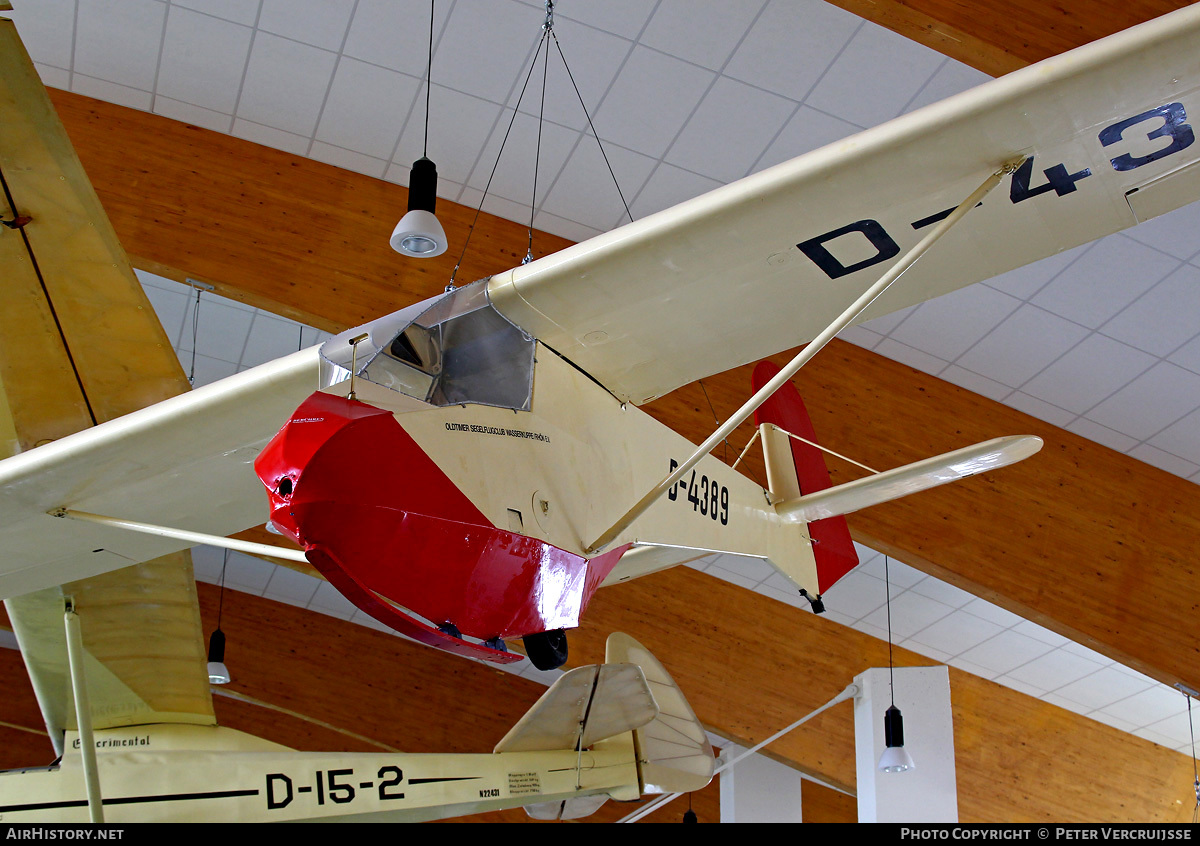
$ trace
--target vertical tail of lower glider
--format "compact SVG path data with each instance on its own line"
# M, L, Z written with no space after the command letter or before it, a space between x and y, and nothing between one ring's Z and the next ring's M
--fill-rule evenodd
M831 488L830 476L820 449L779 432L777 437L770 437L764 431L764 448L767 460L768 482L774 501ZM836 516L807 523L812 540L818 580L817 594L821 594L859 563L845 517ZM810 417L798 391L790 381L785 383L755 411L756 425L767 423L813 443L818 442ZM756 392L780 372L780 368L767 360L756 365L753 375L753 387Z

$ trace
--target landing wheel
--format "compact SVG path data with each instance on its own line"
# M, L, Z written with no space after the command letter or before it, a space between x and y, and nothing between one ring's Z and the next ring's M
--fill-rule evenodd
M438 625L438 630L442 633L458 639L463 639L460 630L452 623L446 622L439 626Z
M545 671L559 668L566 662L568 655L567 637L564 631L560 629L523 636L523 641L527 656L531 662L537 669Z
M485 647L502 652L509 652L505 642L501 637L491 639L485 640L483 644Z

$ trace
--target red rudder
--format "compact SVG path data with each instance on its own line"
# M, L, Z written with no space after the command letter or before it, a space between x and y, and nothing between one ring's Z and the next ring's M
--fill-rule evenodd
M818 578L817 594L823 593L859 563L844 515L808 523L809 533L812 538ZM801 396L790 380L783 385L755 411L755 424L770 423L813 443L819 442ZM790 442L800 493L806 494L830 488L832 484L822 451L793 438ZM767 360L756 365L753 375L753 387L756 392L780 372L780 368Z

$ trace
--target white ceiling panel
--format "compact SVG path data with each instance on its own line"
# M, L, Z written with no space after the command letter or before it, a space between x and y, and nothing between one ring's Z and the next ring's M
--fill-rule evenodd
M1079 324L1095 329L1106 322L1177 267L1178 261L1158 251L1133 241L1121 233L1102 239L1067 267L1031 299L1032 303Z
M261 0L172 0L172 5L187 8L225 19L234 22L252 26L257 19L261 5Z
M1124 434L1100 425L1084 417L1078 417L1060 425L1068 431L1119 452L1127 452L1135 447L1137 443L1136 439Z
M972 594L932 577L926 577L912 586L910 590L954 608L961 608L976 598Z
M35 62L34 66L43 84L49 87L65 90L71 90L71 75L69 71L61 68Z
M724 183L733 181L747 175L765 151L765 142L775 137L798 108L794 102L725 77L719 77L706 94L671 146L667 156L674 164Z
M468 184L483 191L496 164L496 157L504 143L503 155L491 181L490 192L524 205L526 223L535 183L535 163L538 206L546 196L580 138L579 133L548 122L539 125L537 119L522 113L506 110L498 119ZM612 180L610 176L607 182L611 188Z
M350 620L358 610L355 606L332 586L327 582L323 582L317 589L307 607L312 610L345 620Z
M339 60L315 135L317 140L385 161L391 160L406 119L413 107L414 101L425 88L420 79L349 58ZM419 105L418 121L424 126L424 100Z
M916 348L900 342L890 336L881 340L873 349L880 354L927 374L937 376L947 367L947 361Z
M594 115L595 127L601 138L656 158L664 154L716 78L714 73L670 56L639 46L630 55L605 99Z
M77 93L136 109L149 110L154 96L148 91L94 78L76 72L73 76L73 90Z
M323 580L288 568L277 567L263 591L262 595L267 598L306 608L314 597Z
M687 170L665 163L658 166L631 204L631 210L636 218L641 218L674 205L720 186L720 182Z
M629 39L635 39L643 30L654 9L654 4L639 0L569 0L555 4L555 21L565 18L581 22L613 34ZM544 20L545 3L535 0L522 0L523 4L533 10L539 24Z
M1023 300L1028 300L1044 287L1056 276L1089 251L1095 244L1091 243L1074 248L1032 264L1018 268L986 281L981 285L1002 291Z
M957 386L999 402L1007 400L1013 392L1011 388L955 365L950 365L939 373L940 378Z
M238 117L249 121L303 136L311 136L315 128L331 81L337 54L259 31L254 39L238 105Z
M1183 695L1164 686L1155 686L1111 705L1106 708L1109 713L1139 726L1148 726L1179 715L1186 706Z
M172 7L168 15L156 93L184 102L231 115L236 107L240 82L248 57L253 32L252 28L188 10Z
M732 78L755 85L795 101L803 101L825 73L856 31L865 24L861 19L821 0L771 0L722 71Z
M153 110L156 114L203 128L219 132L229 132L232 122L231 115L207 109L160 95L154 97Z
M566 19L556 19L555 39L550 42L548 68L544 63L545 52L533 63L533 59L521 70L518 81L508 98L507 105L514 109L520 99L520 111L532 115L544 114L546 120L579 130L587 130L587 114L594 115L634 46L633 42L610 33ZM542 95L543 76L546 80L544 105Z
M1007 629L963 653L961 657L964 661L980 666L994 673L1005 674L1051 651L1053 647L1017 632Z
M1109 428L1124 433L1139 441L1150 437L1195 410L1200 404L1200 375L1166 362L1159 362L1138 378L1130 382L1101 403L1086 412L1088 418Z
M784 128L772 139L769 146L756 163L754 169L759 170L778 164L856 133L860 127L802 104L791 116Z
M582 241L602 233L601 229L586 226L564 218L539 210L535 216L534 221L535 228L547 232L552 232L573 241Z
M1024 392L1081 414L1107 398L1131 380L1147 371L1154 362L1154 358L1127 345L1098 334L1093 334L1086 338L1021 387Z
M167 8L166 4L155 0L94 0L78 5L75 13L76 39L72 71L145 91L154 91L159 54Z
M482 155L482 147L501 119L501 106L487 100L447 89L435 84L432 91L429 133L429 150L438 167L439 176L466 185L473 172L486 167L481 186L485 184L494 160L494 152L490 158ZM419 100L413 110L394 158L396 162L408 166L424 152L425 127L424 102ZM506 155L513 158L520 156L520 152L509 150Z
M240 118L236 118L233 123L231 134L240 138L301 156L305 155L311 144L311 139L306 136L297 134Z
M355 5L355 0L262 0L258 26L261 30L327 50L336 51L341 49L348 33L349 24Z
M952 607L917 593L913 589L897 594L893 593L891 600L891 630L895 639L907 639L954 612ZM888 611L886 607L875 610L863 620L885 630L888 626Z
M866 617L885 604L886 598L885 584L883 580L867 573L860 568L846 576L828 590L824 596L827 606L852 620L856 620Z
M924 653L924 647L935 648L952 658L982 643L1002 631L1000 626L990 623L962 610L956 610L911 636L908 648Z
M676 57L705 67L720 68L727 62L753 22L765 5L765 0L661 0L640 38L641 43Z
M1075 655L1060 648L1032 660L1006 674L1007 677L1053 692L1063 685L1079 680L1101 669L1102 665L1087 658Z
M1128 231L1128 236L1148 246L1153 247L1179 259L1193 259L1200 251L1200 203L1193 203L1144 223Z
M888 558L880 553L856 542L854 545L860 561L858 571L871 575L880 580L888 580L894 590L898 587L904 589L910 588L927 578L926 574L901 562Z
M944 62L943 57L895 33L868 22L858 30L807 99L808 104L848 121L864 126L874 126L900 114L925 86ZM889 68L886 74L878 74L879 67Z
M986 74L952 59L947 58L914 98L908 103L906 111L912 111L982 84L991 78Z
M282 351L294 352L302 348L301 329L300 324L259 311L255 311L246 337L238 348L241 352L238 361L239 369L256 366L279 357Z
M655 160L636 152L611 145L605 145L606 162L594 139L584 137L577 146L543 203L543 208L548 212L606 231L614 227L625 213L621 197L623 192L626 201L640 191L654 167Z
M965 610L983 619L1013 630L1027 622L1019 616L1009 611L977 597L965 606Z
M1148 444L1141 444L1126 451L1130 456L1166 472L1195 481L1195 476L1200 470L1200 465L1175 456Z
M1148 440L1149 444L1177 456L1185 459L1193 464L1200 464L1200 410L1187 415Z
M953 361L1015 311L1021 304L1020 300L993 289L981 288L954 292L919 305L889 334L891 338L948 361Z
M1103 333L1159 357L1167 356L1196 337L1200 327L1195 316L1200 313L1200 269L1185 263L1101 327Z
M388 162L360 153L342 148L319 141L313 141L308 151L307 157L351 171L376 178L383 178L388 166ZM408 180L405 176L400 182Z
M430 7L426 0L358 0L344 46L344 55L424 79L428 60L428 46ZM435 45L443 29L453 4L445 2L435 5Z
M455 3L435 53L432 78L440 84L503 104L515 85L518 89L532 52L540 37L537 16L512 0L471 0L466 2ZM428 11L426 6L422 34L427 33Z
M41 62L64 69L72 68L73 56L76 5L75 0L41 0L41 2L19 4L9 15L16 22L23 41L29 53Z
M1040 308L1025 304L956 360L960 366L1001 383L1017 388L1059 358L1088 334L1087 329Z

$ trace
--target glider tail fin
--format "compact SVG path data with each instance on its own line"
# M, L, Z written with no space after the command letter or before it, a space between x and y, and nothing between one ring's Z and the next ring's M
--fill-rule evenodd
M831 487L830 476L821 450L814 446L818 441L811 419L796 387L790 381L785 383L755 411L755 421L761 428L769 489L774 502L787 501ZM821 594L860 563L844 515L808 522L807 527L812 541L817 573L817 595ZM756 365L753 375L754 391L758 390L779 372L779 368L768 360Z
M645 647L624 633L612 633L606 644L606 664L575 668L559 678L493 750L499 752L598 749L606 745L627 749L628 760L637 766L637 788L630 793L602 792L557 799L526 806L526 812L534 819L577 819L594 813L609 797L628 801L643 793L684 792L700 789L711 781L715 764L711 745L697 718L669 673Z

